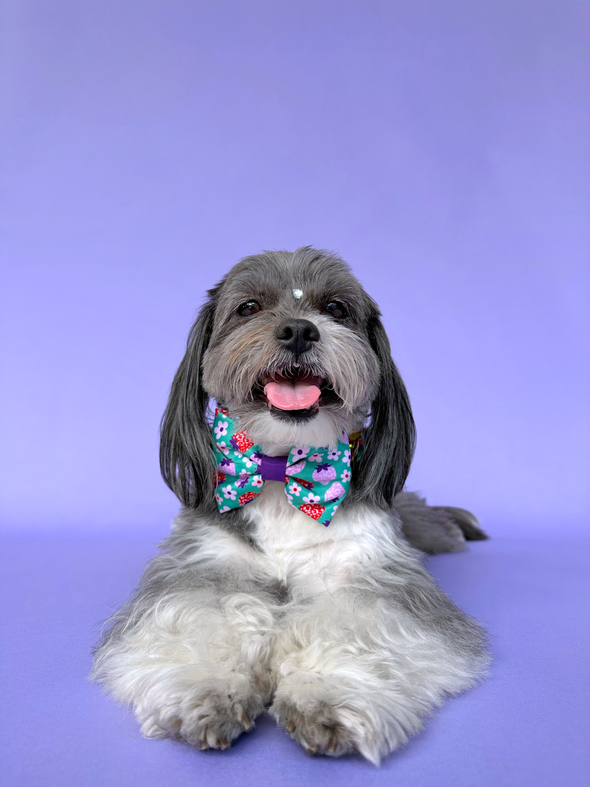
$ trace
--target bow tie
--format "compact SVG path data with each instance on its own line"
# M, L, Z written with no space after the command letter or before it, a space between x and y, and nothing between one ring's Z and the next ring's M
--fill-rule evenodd
M227 410L216 408L213 426L214 449L217 468L215 475L216 499L220 513L246 505L261 494L265 481L272 480L284 483L287 500L294 507L325 526L329 525L340 501L344 498L350 485L352 448L345 433L334 448L295 445L286 457L271 457L263 454L260 447L253 442L245 431L236 431L236 427Z

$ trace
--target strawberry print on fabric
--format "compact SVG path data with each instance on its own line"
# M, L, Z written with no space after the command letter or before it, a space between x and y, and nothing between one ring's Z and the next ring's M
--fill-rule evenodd
M342 485L338 482L334 482L327 490L324 495L324 501L334 501L339 499L345 495L346 491Z
M299 506L299 509L304 513L316 520L319 520L322 515L325 511L325 507L319 504L307 503Z
M240 505L244 505L250 502L261 494L258 492L249 491L239 496L239 501Z
M254 445L253 441L250 439L245 431L243 431L236 434L231 438L231 442L234 447L238 449L242 452L246 451Z
M343 440L334 446L314 446L295 445L285 459L284 491L289 504L320 524L329 525L340 502L346 494L351 481L351 456L350 447L343 434ZM213 446L217 467L214 477L216 491L215 496L220 513L246 505L260 495L264 486L264 457L261 447L255 444L245 430L236 429L236 423L225 409L217 408L212 428L214 441ZM281 483L275 474L271 483Z

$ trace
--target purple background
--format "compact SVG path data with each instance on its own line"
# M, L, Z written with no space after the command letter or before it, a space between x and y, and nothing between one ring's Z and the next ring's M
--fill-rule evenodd
M4 0L2 16L2 264L0 302L2 368L1 517L5 534L2 653L11 710L1 718L10 785L63 784L194 784L217 778L226 783L404 784L588 785L587 675L582 646L588 590L583 562L589 511L589 370L590 144L589 59L590 5L572 0L260 2ZM488 683L444 707L422 737L378 771L360 761L308 760L268 722L223 758L140 740L135 724L84 681L97 624L124 598L178 506L158 476L158 424L188 329L205 292L240 256L266 248L294 248L307 243L338 250L381 305L399 367L410 390L420 440L408 486L425 492L433 503L461 504L475 510L495 539L463 555L435 558L430 566L452 596L490 627L497 664Z

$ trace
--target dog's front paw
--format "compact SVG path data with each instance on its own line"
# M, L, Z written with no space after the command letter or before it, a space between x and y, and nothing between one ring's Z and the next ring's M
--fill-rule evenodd
M299 743L308 754L321 754L337 757L357 751L373 763L378 764L382 756L393 747L386 745L375 723L375 719L364 699L348 689L343 688L340 682L322 676L298 673L282 681L277 690L270 712L279 724L284 727L291 737Z
M156 738L169 737L184 741L201 749L227 749L243 732L248 731L253 727L254 719L264 710L264 704L260 695L253 691L249 681L244 678L225 679L209 678L197 682L189 688L177 692L169 697L163 696L157 706L150 711L138 714L143 722L141 732L145 737Z

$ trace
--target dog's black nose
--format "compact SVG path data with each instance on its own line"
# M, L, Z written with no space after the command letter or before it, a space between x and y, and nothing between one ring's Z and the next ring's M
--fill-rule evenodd
M319 341L320 335L318 328L309 320L301 319L289 319L282 322L279 326L276 333L277 339L283 343L285 348L298 356L311 348L313 343Z

